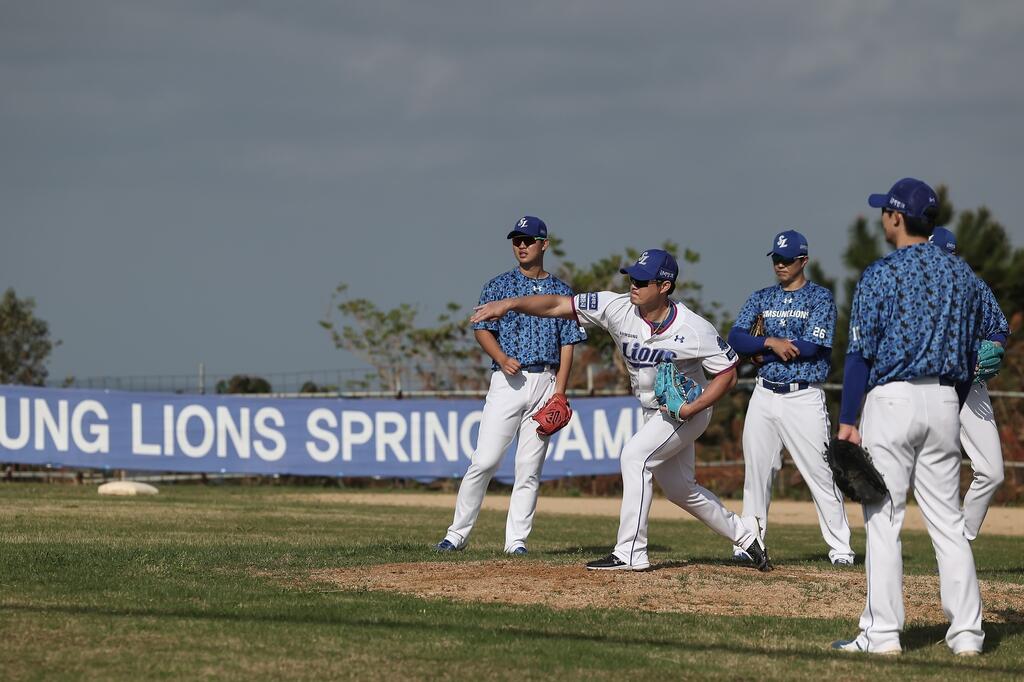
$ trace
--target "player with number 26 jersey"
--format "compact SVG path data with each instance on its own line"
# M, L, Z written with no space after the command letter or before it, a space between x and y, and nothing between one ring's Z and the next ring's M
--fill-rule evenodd
M778 284L754 292L742 308L728 340L738 352L753 357L759 369L744 422L743 447L745 466L743 515L757 517L765 534L773 482L782 465L781 449L786 448L812 493L823 538L828 546L830 561L835 565L852 565L855 556L850 544L850 530L841 499L835 492L831 473L821 453L830 436L830 425L822 385L830 371L836 308L831 291L808 280L804 273L808 260L807 238L793 229L776 234L770 252ZM754 336L749 331L759 315L764 321L764 336ZM745 559L743 552L734 551L734 558Z
M837 313L832 292L826 288L809 281L797 291L786 291L778 285L758 290L749 297L736 319L735 327L748 329L758 314L763 316L766 338L777 337L808 342L831 350ZM769 356L758 371L758 376L765 380L780 383L803 381L810 383L821 383L826 381L831 368L831 353L819 353L808 357L799 356L788 362L778 362L776 356Z

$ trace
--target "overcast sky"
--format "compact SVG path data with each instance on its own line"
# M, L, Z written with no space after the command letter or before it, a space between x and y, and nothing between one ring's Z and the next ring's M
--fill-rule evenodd
M417 303L426 322L449 300L472 306L485 280L513 265L505 234L522 214L541 215L578 263L670 238L703 255L690 274L705 283L706 296L736 311L750 291L773 282L766 253L774 232L794 227L809 236L811 255L836 275L848 225L867 208L866 197L908 174L948 187L958 209L987 205L1022 247L1024 227L1018 217L1024 164L1024 3L1018 2L528 2L242 2L126 0L0 1L0 284L37 300L37 311L63 343L51 359L51 376L187 374L203 361L212 374L359 367L359 361L336 350L319 325L338 281L382 306Z

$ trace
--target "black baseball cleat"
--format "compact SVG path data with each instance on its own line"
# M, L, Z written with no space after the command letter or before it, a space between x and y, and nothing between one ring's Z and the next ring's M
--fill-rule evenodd
M748 554L753 565L761 572L768 572L773 570L773 566L769 557L767 549L758 536L754 540L744 551Z
M613 553L603 558L591 561L586 564L586 570L617 570L642 571L649 568L649 563L641 565L630 565L620 559Z

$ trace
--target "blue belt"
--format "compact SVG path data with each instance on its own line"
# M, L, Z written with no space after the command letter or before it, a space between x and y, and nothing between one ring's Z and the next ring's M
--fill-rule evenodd
M519 367L522 372L534 373L548 371L548 370L555 371L559 368L558 364L535 363L535 364L526 365Z
M777 394L785 394L808 388L811 384L807 382L779 383L768 381L758 377L756 380L760 386Z

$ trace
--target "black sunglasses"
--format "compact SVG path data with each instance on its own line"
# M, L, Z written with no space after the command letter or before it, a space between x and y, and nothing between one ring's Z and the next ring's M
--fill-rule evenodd
M630 277L629 279L632 286L639 289L648 287L652 281L658 281L656 280L640 280Z
M776 254L772 254L772 258L773 264L778 265L788 266L792 265L796 261L804 256L800 256L793 258L786 258L780 255Z
M540 241L545 241L542 239L537 239L531 236L517 236L512 238L512 244L516 247L523 247L521 246L529 247Z

